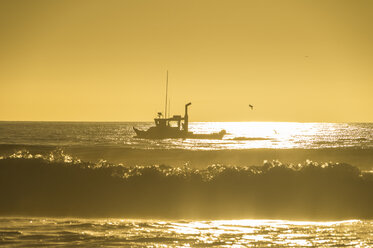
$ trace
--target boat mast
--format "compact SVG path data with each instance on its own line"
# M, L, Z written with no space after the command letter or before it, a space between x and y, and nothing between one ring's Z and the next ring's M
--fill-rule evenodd
M170 100L171 96L168 100L168 115L171 116L171 105Z
M167 105L168 91L168 70L167 70L166 85L166 93L165 108L165 118L167 118Z

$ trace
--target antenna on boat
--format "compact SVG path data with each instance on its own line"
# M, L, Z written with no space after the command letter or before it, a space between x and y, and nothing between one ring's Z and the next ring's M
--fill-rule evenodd
M167 105L168 91L168 70L167 70L166 85L166 93L165 108L165 118L167 118Z
M171 96L168 101L168 115L171 116L171 104L170 102L171 98L170 100Z

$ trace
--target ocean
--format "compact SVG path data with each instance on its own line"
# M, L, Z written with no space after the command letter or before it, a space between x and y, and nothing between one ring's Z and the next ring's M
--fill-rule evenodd
M197 133L208 133L226 130L228 134L221 140L177 139L147 140L135 138L132 126L145 130L153 124L149 122L0 122L0 245L13 247L64 246L99 247L123 246L222 247L266 246L281 247L297 246L330 247L373 247L372 225L373 211L373 123L302 123L268 122L190 122L190 131Z
M62 147L75 146L106 146L139 149L170 149L203 150L244 149L270 148L277 149L292 149L296 148L309 149L336 148L353 148L362 149L373 148L373 123L306 123L284 122L193 122L189 124L189 130L198 133L208 133L217 132L223 129L228 132L222 140L174 139L154 140L138 139L134 138L133 126L144 130L152 126L153 122L6 122L2 121L0 125L0 144L49 145Z
M49 218L1 218L0 223L0 245L12 247L369 247L373 246L373 221L365 221L353 220L334 222L313 222L270 220L243 220L195 221L181 220L177 221L161 220L98 219Z

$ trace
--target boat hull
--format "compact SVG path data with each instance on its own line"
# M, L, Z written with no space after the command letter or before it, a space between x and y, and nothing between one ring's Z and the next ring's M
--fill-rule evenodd
M193 139L222 139L225 134L226 134L225 130L222 130L222 131L218 133L204 134L195 134L191 132L187 132L178 130L159 130L150 128L149 130L145 131L133 127L134 130L136 134L135 138L152 139L167 139L172 138Z

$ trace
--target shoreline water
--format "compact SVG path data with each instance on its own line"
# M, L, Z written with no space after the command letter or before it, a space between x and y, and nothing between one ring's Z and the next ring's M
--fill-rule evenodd
M247 246L272 247L319 247L354 246L368 247L373 244L372 221L354 220L331 222L302 222L279 220L205 220L198 221L182 220L138 220L105 218L101 219L53 218L0 218L0 245L23 247L43 247L47 246L56 247L99 247L103 246L108 247L145 247L161 246L174 247L223 247L234 246L243 247Z

